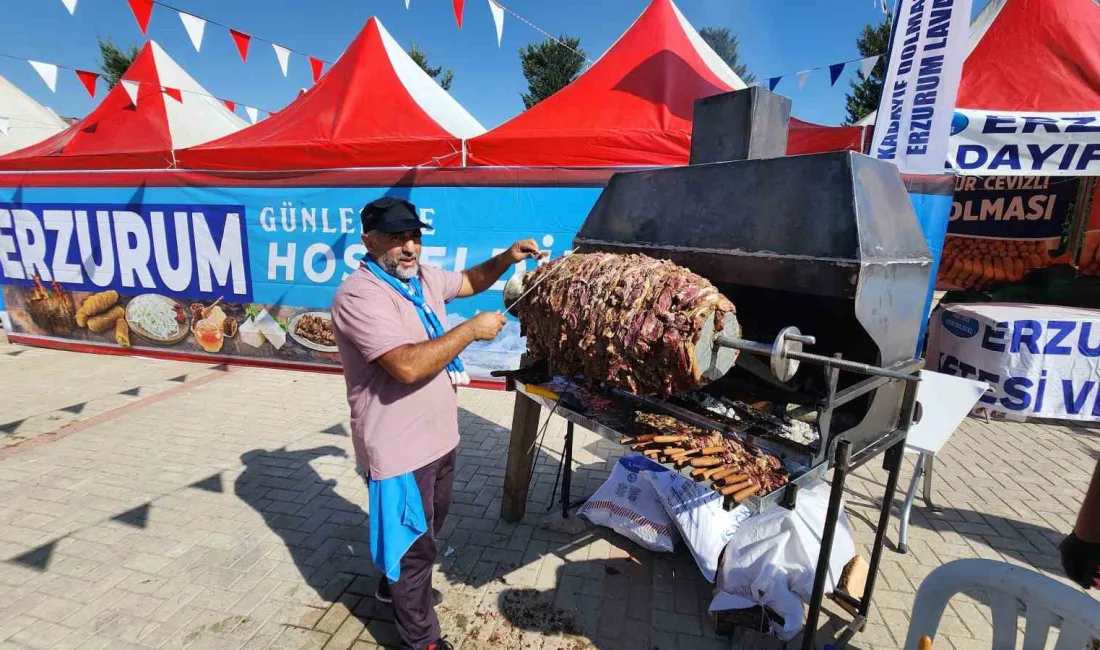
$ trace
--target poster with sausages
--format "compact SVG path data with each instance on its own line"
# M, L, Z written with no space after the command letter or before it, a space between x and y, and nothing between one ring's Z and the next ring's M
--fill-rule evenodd
M1061 262L1071 263L1073 253L1067 250L1069 227L1078 195L1079 178L1002 176L994 177L959 176L957 181L937 282L937 290L983 290L1002 284L1020 282L1029 272Z

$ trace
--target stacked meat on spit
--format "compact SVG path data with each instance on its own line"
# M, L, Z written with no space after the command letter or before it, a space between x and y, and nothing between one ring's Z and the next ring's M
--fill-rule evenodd
M787 483L788 477L778 458L735 440L669 416L639 411L635 413L635 424L641 434L621 439L622 444L630 444L633 450L644 452L648 458L674 463L678 467L692 466L691 476L699 481L710 480L715 490L737 503L757 494L767 494Z
M644 256L598 253L570 255L536 269L524 279L524 287L531 292L514 306L532 357L548 360L555 371L567 375L581 375L591 382L603 381L636 394L668 396L672 393L698 389L707 383L695 361L695 346L708 323L713 323L714 331L722 331L727 319L734 319L734 305L703 277L673 263Z

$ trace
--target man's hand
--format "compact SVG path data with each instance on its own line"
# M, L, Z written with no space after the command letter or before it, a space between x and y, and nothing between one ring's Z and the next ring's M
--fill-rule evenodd
M474 316L469 322L475 340L482 341L491 341L499 334L506 322L505 316L498 312L481 312Z
M527 239L516 242L508 249L479 265L463 272L463 282L456 297L466 297L478 294L488 289L514 265L528 259L540 259L549 255L549 251L540 251L534 239Z
M514 264L527 259L541 259L549 254L547 251L540 251L539 247L534 239L527 239L515 242L507 251L508 259Z

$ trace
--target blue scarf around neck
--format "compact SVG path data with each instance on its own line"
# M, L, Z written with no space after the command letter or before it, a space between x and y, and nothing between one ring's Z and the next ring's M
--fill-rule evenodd
M393 288L396 292L412 302L429 338L436 339L443 335L446 331L438 317L427 302L421 281L419 277L413 277L407 283L400 280L384 270L367 254L364 258L367 268L378 278ZM469 379L464 366L460 358L456 357L445 367L452 384L456 386L469 384Z

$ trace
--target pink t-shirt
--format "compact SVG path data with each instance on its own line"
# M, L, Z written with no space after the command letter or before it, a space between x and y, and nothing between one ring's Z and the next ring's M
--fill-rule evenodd
M392 377L376 360L399 346L427 341L428 336L413 304L361 265L338 289L332 305L334 332L343 366L351 417L353 443L359 465L378 481L418 469L449 453L458 443L457 394L445 371L419 383L403 384ZM445 303L457 296L462 284L462 275L422 264L420 274L427 302L446 328Z

